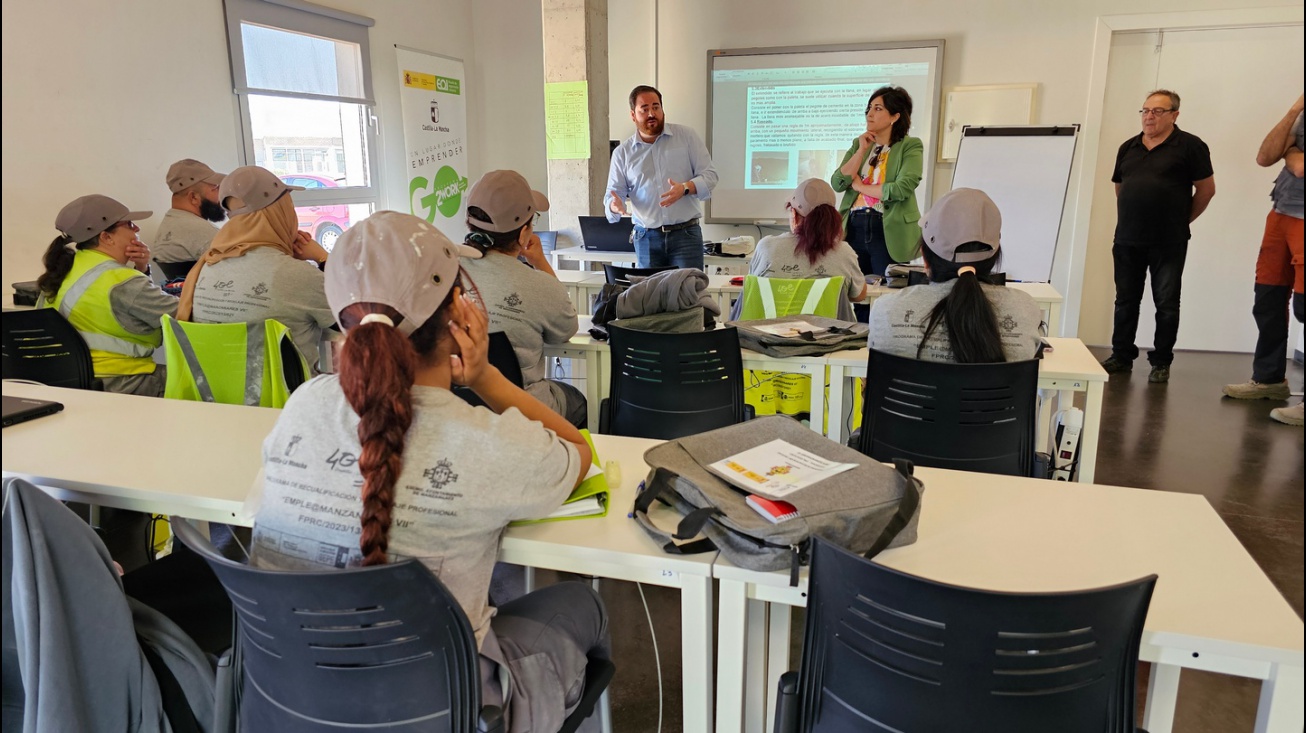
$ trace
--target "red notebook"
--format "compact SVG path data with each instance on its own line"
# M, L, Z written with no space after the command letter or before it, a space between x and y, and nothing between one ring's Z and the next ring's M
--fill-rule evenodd
M771 500L757 495L749 494L746 498L746 503L761 515L771 522L776 523L799 516L799 513L793 505L785 501Z

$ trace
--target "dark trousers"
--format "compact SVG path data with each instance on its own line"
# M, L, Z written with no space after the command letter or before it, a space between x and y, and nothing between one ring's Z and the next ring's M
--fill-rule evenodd
M888 266L895 262L889 255L885 238L882 215L872 209L856 209L849 213L846 235L847 241L856 253L862 273L883 276Z
M696 224L685 228L668 232L635 226L633 239L638 267L642 268L667 266L672 265L679 268L687 268L704 269L704 255L701 225Z
M1179 328L1181 283L1187 248L1185 243L1145 246L1130 246L1117 244L1113 246L1114 274L1116 290L1112 347L1114 356L1131 361L1139 356L1139 349L1134 343L1138 324L1140 307L1146 281L1150 273L1151 289L1156 312L1156 321L1154 347L1147 357L1152 366L1169 366L1174 359L1173 350Z

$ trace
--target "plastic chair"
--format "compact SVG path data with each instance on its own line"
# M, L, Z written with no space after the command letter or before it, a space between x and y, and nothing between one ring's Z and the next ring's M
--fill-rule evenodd
M160 262L156 260L154 264L158 266L164 276L164 281L169 281L180 278L185 278L197 261L169 262Z
M511 382L518 387L522 387L524 382L519 361L505 331L489 333L489 338L487 358L489 363L494 366ZM487 406L470 388L462 386L454 386L451 391L469 404L476 406Z
M288 329L275 319L251 323L202 324L178 321L166 315L162 318L163 344L167 366L167 374L164 394L165 398L281 408L291 392L306 380L310 368L294 344Z
M600 433L660 439L671 439L737 423L752 417L744 402L742 383L742 360L737 332L733 327L695 333L659 333L631 330L609 324L611 359L610 397L602 401L600 413Z
M258 569L226 559L186 519L171 518L174 535L208 562L231 598L236 614L236 647L220 661L218 706L242 730L302 732L365 728L371 731L502 731L502 713L497 707L481 707L479 660L472 627L455 599L423 564L414 560L380 566L311 572L289 572Z
M1038 369L1038 360L988 364L961 364L923 361L870 350L860 439L855 448L880 461L905 458L923 466L1030 477L1034 470Z
M861 558L818 538L814 542L801 670L782 675L776 709L775 733L841 731L964 731L979 733L1056 730L1060 733L1121 733L1134 730L1136 669L1143 625L1157 575L1103 588L1053 593L1001 593L947 585L896 571Z
M3 378L32 380L51 386L85 389L103 389L102 382L95 378L93 365L89 349L74 327L54 308L36 308L29 310L5 311L1 319L3 335Z
M611 264L604 264L605 283L612 284L630 285L630 276L649 276L659 272L679 269L674 266L664 266L643 268L618 266Z

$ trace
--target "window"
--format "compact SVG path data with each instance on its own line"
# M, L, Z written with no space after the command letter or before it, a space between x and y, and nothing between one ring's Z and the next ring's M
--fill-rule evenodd
M301 227L330 251L341 231L375 211L379 200L376 143L377 121L373 111L368 39L369 18L315 5L304 0L225 0L234 86L239 102L242 127L242 160L269 169L289 184L306 188L293 193Z

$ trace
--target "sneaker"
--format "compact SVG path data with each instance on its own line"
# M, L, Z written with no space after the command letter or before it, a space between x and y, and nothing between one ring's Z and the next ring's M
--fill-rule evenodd
M1279 383L1261 383L1254 380L1250 380L1244 383L1225 385L1222 390L1224 395L1236 399L1256 399L1287 400L1291 394L1286 380Z
M1273 420L1289 425L1302 426L1306 420L1304 420L1303 406L1303 402L1299 402L1295 405L1287 407L1276 408L1271 411L1270 416Z
M1154 365L1151 369L1148 379L1149 383L1167 383L1170 375L1170 367L1166 365Z
M1133 364L1132 360L1124 359L1113 354L1105 360L1101 362L1101 365L1108 374L1123 373L1131 372Z

